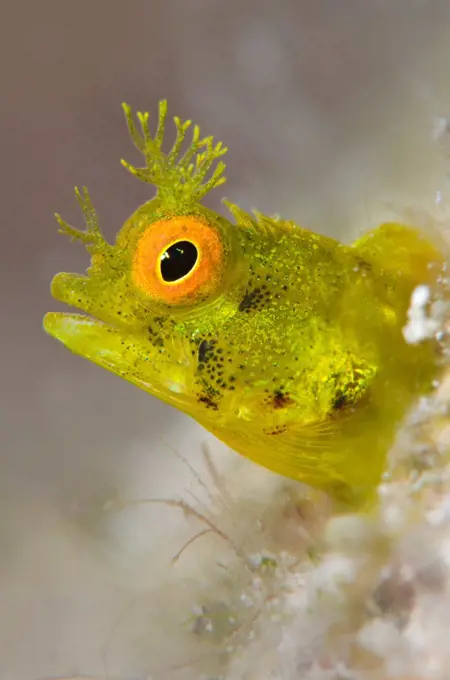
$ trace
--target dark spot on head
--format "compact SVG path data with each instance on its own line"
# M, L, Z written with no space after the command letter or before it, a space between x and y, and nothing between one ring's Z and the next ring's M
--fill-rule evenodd
M370 398L370 393L369 389L371 374L368 370L364 371L362 367L354 365L351 373L346 372L333 374L331 377L335 385L331 407L331 413L354 407L360 400Z
M153 346L160 347L164 345L163 337L166 339L170 339L170 333L166 325L164 334L163 329L168 320L164 317L160 317L158 316L153 318L152 323L148 326L148 330L149 338Z
M280 390L276 390L274 394L272 400L272 404L275 409L279 409L284 408L294 403L292 399L289 394L285 393Z
M256 288L250 291L247 291L240 303L238 308L240 312L244 312L248 313L251 311L258 311L262 309L265 305L265 296L261 288Z
M346 397L346 395L339 391L336 395L332 405L333 412L344 408L348 405L348 401Z
M281 434L287 431L287 426L283 425L278 425L272 430L264 430L265 434L270 435L276 435Z
M202 395L198 397L198 402L204 404L207 408L211 408L213 410L218 410L218 406L216 402L209 396L205 394Z
M149 339L151 343L154 347L160 347L164 346L164 340L161 334L160 329L153 327L155 326L149 325L148 330Z
M208 361L211 357L214 351L215 341L203 339L198 348L198 359L199 363L204 363Z

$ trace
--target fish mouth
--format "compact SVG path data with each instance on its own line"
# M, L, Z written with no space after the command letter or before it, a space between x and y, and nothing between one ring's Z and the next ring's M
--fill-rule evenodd
M51 291L54 299L79 309L84 313L60 312L49 312L44 316L43 323L44 330L71 351L121 377L147 392L186 411L185 388L174 390L173 385L184 385L185 365L174 365L155 351L146 335L124 327L107 316L105 321L92 317L90 312L103 314L108 305L98 303L102 292L87 277L71 274L58 274L52 281Z
M82 356L120 375L124 375L129 364L124 361L123 348L123 333L116 328L99 320L84 314L57 312L48 312L43 319L44 330L51 336L59 341L74 353Z
M131 357L126 357L124 350L124 337L128 334L109 322L105 322L90 315L90 311L96 311L93 304L99 291L92 290L92 283L88 277L75 274L63 273L56 275L53 279L51 285L52 296L59 301L79 309L84 313L58 312L49 312L44 316L43 323L44 330L51 336L59 341L74 353L82 356L122 376L129 372ZM130 343L138 345L137 339L133 339Z
M84 314L53 312L49 312L44 317L43 324L45 331L63 344L74 353L83 357L117 375L148 393L185 411L186 405L185 390L180 388L175 390L167 385L167 381L164 377L170 375L169 366L159 367L148 345L137 335L125 333L120 329ZM178 376L170 380L176 385L182 384L182 377Z
M144 346L141 338L132 334L126 334L120 329L84 314L53 312L49 312L44 316L43 324L45 331L64 345L71 351L124 379L151 394L167 401L167 396L154 372L149 371L152 364L148 346Z

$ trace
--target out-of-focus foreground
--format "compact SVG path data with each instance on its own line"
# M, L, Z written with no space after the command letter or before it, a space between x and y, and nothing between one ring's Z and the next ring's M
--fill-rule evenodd
M410 511L394 513L403 497L385 502L378 527L330 525L331 558L310 575L314 561L292 567L292 552L315 558L320 551L321 498L299 511L294 488L224 449L188 420L139 391L65 351L41 332L42 315L58 306L49 299L49 280L58 269L80 271L88 264L84 252L56 234L55 209L75 223L79 219L72 193L73 184L88 184L106 234L111 237L136 206L146 200L148 188L130 177L117 162L131 153L119 102L155 112L158 100L167 96L171 113L194 120L229 146L227 195L244 208L279 213L313 229L348 239L378 222L390 202L401 212L410 207L432 211L439 191L448 196L445 116L450 112L450 90L448 86L450 5L436 0L305 1L170 0L150 3L63 3L47 0L37 3L13 2L3 9L0 68L2 72L2 259L0 273L2 367L0 513L0 680L24 680L78 674L120 678L199 678L316 678L356 677L351 668L365 668L358 677L383 678L390 674L442 678L447 622L443 595L449 589L445 552L437 574L415 563L414 543L442 552L447 535L424 524L428 508L436 525L448 519L435 486L422 501L423 519L392 546L382 526L411 527ZM195 517L185 506L133 503L137 498L181 498L213 519L213 525ZM222 481L211 480L200 449L207 440ZM413 625L412 648L424 653L409 668L404 662L410 651L400 632ZM340 588L327 592L337 579L354 581L361 589L348 600ZM390 565L373 601L381 563L372 556L381 554ZM208 488L202 487L177 453L197 467ZM426 588L423 608L414 610L414 594ZM371 543L339 544L349 534ZM418 618L434 621L427 639ZM190 537L205 532L172 561ZM327 654L319 654L325 635ZM212 200L219 207L220 189Z

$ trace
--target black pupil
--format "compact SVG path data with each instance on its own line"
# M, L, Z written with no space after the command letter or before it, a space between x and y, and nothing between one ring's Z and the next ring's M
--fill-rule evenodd
M186 276L194 267L197 261L198 255L197 249L194 244L188 241L178 241L170 246L162 255L160 264L162 277L165 282L174 282L179 280Z

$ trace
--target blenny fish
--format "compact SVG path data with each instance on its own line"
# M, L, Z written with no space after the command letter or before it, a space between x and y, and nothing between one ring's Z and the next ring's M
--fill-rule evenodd
M429 238L414 228L394 222L383 224L349 245L309 231L289 220L246 211L225 200L231 220L201 205L206 193L225 182L223 156L227 149L211 137L201 138L198 125L193 127L190 143L185 139L192 122L175 118L176 138L169 152L162 151L168 103L161 101L155 135L149 131L149 113L133 113L123 104L131 139L145 160L143 168L121 162L135 177L156 187L156 195L136 210L120 230L113 246L104 239L87 188L75 191L85 218L85 229L74 228L57 215L60 231L86 245L92 259L86 275L59 273L52 279L52 296L84 313L48 313L44 320L44 329L74 352L111 371L190 416L234 450L279 474L310 484L349 502L363 503L379 481L386 464L386 456L404 414L418 395L429 390L437 372L436 343L432 340L414 345L406 343L403 332L412 293L418 284L433 284L440 270L444 256Z

